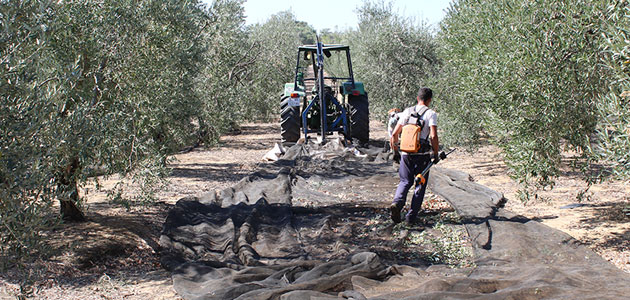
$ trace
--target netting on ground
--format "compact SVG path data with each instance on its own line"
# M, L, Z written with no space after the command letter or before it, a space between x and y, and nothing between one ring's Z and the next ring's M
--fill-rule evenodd
M160 242L163 249L163 265L173 271L173 284L179 295L186 299L622 299L630 294L630 277L567 235L536 222L513 214L501 208L503 197L499 193L470 181L467 175L457 171L437 168L433 169L429 182L431 190L448 201L460 216L473 244L475 268L452 269L446 266L404 262L390 257L400 240L392 239L392 227L369 231L367 225L389 201L397 182L397 175L389 160L390 156L379 149L346 149L339 143L331 142L324 147L313 145L297 145L289 149L280 161L270 164L228 189L196 198L182 198L169 213Z

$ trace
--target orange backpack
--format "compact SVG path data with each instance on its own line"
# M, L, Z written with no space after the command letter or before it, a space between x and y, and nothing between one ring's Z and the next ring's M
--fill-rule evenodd
M426 106L422 108L420 112L414 111L409 118L407 123L403 126L402 130L400 146L400 150L407 153L415 153L422 152L430 150L429 143L427 139L421 139L421 132L425 124L424 120L422 118L424 114L429 110Z

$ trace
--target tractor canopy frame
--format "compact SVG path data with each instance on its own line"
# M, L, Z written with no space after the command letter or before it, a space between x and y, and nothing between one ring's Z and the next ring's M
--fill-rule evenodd
M308 139L308 133L320 132L322 143L325 143L327 132L343 132L345 139L349 138L348 117L346 109L335 97L330 97L330 100L337 109L342 112L336 119L331 122L330 127L327 121L327 110L325 90L325 80L345 80L341 93L347 94L355 90L356 87L353 74L349 46L341 45L325 45L318 41L316 45L306 45L298 47L298 51L293 90L298 90L298 82L316 81L317 92L319 101L311 101L305 108L301 115L302 127L306 142ZM324 67L324 57L331 57L331 51L345 52L348 69L348 77L325 76L323 71ZM307 125L307 117L310 110L314 107L315 103L319 103L320 126L319 130L309 129ZM310 58L315 77L307 78L300 76L300 61L303 56L306 61Z
M345 52L346 56L349 74L348 77L325 77L322 79L343 80L348 80L352 84L352 88L355 88L355 84L349 46L343 45L324 45L320 42L315 45L305 45L298 47L297 59L294 84L294 87L297 91L299 79L300 60L303 56L307 59L311 58L315 76L317 77L309 78L303 78L303 81L316 81L318 78L319 70L320 66L316 60L319 51L321 51L320 53L327 57L331 57L331 51L341 51ZM317 50L321 48L321 50Z

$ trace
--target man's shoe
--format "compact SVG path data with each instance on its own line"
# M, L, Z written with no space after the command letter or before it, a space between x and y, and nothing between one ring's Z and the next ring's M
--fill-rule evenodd
M400 211L401 213L401 208L396 204L398 203L392 203L390 206L391 217L392 221L396 224L401 222L401 216Z

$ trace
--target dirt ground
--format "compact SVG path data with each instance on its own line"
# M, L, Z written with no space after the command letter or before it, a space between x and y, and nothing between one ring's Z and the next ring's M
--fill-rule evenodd
M92 186L85 187L84 194L89 222L67 225L47 234L54 254L51 259L34 263L37 281L33 282L30 289L21 292L37 299L180 299L173 289L170 274L161 268L157 251L161 228L169 209L179 198L199 195L231 186L258 168L263 156L279 139L279 127L275 124L247 124L241 127L242 133L222 137L219 146L210 149L196 148L189 152L175 155L169 185L157 195L158 201L150 206L125 208L109 202L105 193L118 182L117 177L102 181L103 189L99 191ZM568 170L558 179L554 190L542 192L538 200L523 205L516 197L518 186L508 175L508 168L500 161L500 153L495 147L487 146L473 154L457 151L439 165L468 172L475 181L503 193L507 199L506 207L512 211L568 233L626 272L630 272L630 219L623 210L630 202L630 187L627 182L611 182L594 185L586 195L588 199L581 202L577 200L578 193L586 187L579 174ZM0 299L13 299L19 292L19 282L25 277L21 270L12 270L0 277ZM386 134L383 124L372 121L371 139L384 141ZM424 208L428 210L443 209L437 201L425 201Z

